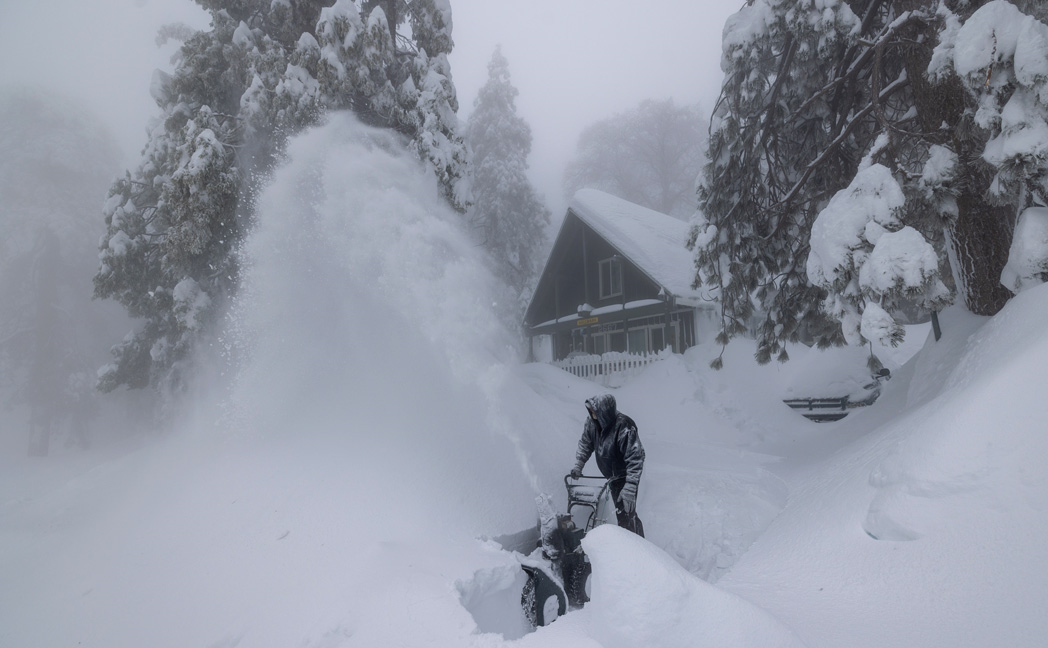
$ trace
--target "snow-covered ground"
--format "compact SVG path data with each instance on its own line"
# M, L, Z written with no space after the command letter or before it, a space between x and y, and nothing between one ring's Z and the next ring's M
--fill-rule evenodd
M175 431L37 460L0 455L0 646L180 647L507 646L558 648L665 646L922 646L1043 646L1048 635L1048 553L1042 547L1048 524L1048 442L1041 423L1048 413L1041 372L1048 363L1048 288L1028 289L991 320L944 312L942 340L924 344L928 327L911 328L906 347L883 353L894 375L878 402L836 423L813 424L783 405L782 398L849 391L864 379L864 351L790 348L791 362L758 367L745 340L731 344L719 373L707 367L719 349L703 346L653 365L615 393L621 409L637 420L648 456L638 504L648 540L603 526L584 540L594 568L590 604L530 633L518 608L522 576L517 557L489 538L534 526L536 492L548 492L564 506L563 475L571 465L585 412L581 402L600 388L546 365L520 364L491 307L497 293L477 252L451 215L435 204L435 185L389 137L338 118L296 141L266 196L258 230L245 249L247 289L219 346L238 366L199 383L193 407Z

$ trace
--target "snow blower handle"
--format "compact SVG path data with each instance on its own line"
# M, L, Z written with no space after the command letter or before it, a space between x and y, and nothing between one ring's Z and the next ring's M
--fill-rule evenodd
M584 475L580 474L576 476L572 473L570 473L564 477L565 486L569 486L571 481L578 482L585 480L607 480L607 478L603 476Z

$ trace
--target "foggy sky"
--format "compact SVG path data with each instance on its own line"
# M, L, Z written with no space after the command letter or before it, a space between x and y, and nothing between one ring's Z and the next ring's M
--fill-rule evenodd
M534 141L531 163L533 180L558 220L566 206L561 183L564 166L573 154L579 133L587 125L633 107L642 100L672 98L679 103L699 102L708 112L720 86L720 37L725 18L741 6L741 0L596 0L451 0L454 14L452 73L459 95L461 119L469 117L477 91L487 78L487 64L497 43L509 62L513 83L519 90L518 111L532 126ZM54 0L44 3L0 2L0 84L33 83L64 93L99 115L112 129L124 153L124 166L134 166L146 138L147 121L159 112L148 93L153 69L169 69L174 44L158 50L155 41L156 28L167 22L184 22L198 28L207 26L207 15L190 0Z

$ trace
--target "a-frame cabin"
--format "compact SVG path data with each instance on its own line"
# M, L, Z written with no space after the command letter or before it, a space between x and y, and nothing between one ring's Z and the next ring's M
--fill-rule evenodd
M685 247L689 229L688 223L596 190L584 189L574 195L523 320L532 343L532 360L535 354L534 338L549 335L551 357L538 359L556 361L579 354L599 355L612 351L646 355L669 348L678 353L697 343L706 329L713 303L705 292L691 288L694 269L691 253Z

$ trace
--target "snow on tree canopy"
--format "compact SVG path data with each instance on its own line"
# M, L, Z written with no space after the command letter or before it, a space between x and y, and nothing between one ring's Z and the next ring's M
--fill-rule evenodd
M194 330L198 329L202 322L204 314L211 304L211 300L207 294L196 281L189 277L186 277L175 286L173 291L174 307L173 311L179 324L187 329Z
M698 290L691 288L694 267L691 254L685 247L691 226L685 222L594 189L582 189L576 193L569 208L622 254L633 261L656 282L669 290L677 297L678 303L696 305L709 302L711 298L708 289Z
M934 145L929 148L928 158L924 166L920 180L921 186L927 188L940 186L952 179L956 174L956 168L958 161L956 153L946 147L938 145Z
M317 27L317 35L325 37L330 41L341 40L344 48L351 49L364 27L356 6L352 0L338 0L333 6L323 8L320 13L320 19Z
M197 337L210 323L190 314L202 311L187 306L185 319L170 309L181 307L172 296L176 283L189 276L215 304L237 293L238 258L234 252L248 226L265 178L282 156L289 136L320 123L328 112L348 108L408 137L422 160L432 167L439 181L439 193L461 210L468 203L467 151L457 128L455 91L446 54L451 51L450 7L446 0L414 0L406 13L383 10L405 3L365 2L366 16L355 0L332 0L320 3L289 1L200 0L212 17L212 29L193 33L184 40L173 74L156 73L150 90L164 116L151 133L139 167L113 185L107 210L108 232L100 244L100 270L94 283L97 297L118 299L133 316L147 319L133 340L113 349L120 370L104 379L104 390L181 380L176 362L188 355Z
M904 330L887 311L875 302L870 302L864 307L859 323L859 330L863 338L884 346L897 346L903 338Z
M939 259L934 247L913 227L902 225L898 215L905 201L902 189L885 165L874 164L859 171L848 188L837 192L812 226L811 249L807 264L808 275L812 283L831 292L823 304L823 309L841 321L843 334L850 344L858 344L868 340L891 346L897 345L903 338L904 330L893 318L890 311L914 301L927 308L937 307L949 300L949 291L939 278Z
M1022 158L1044 160L1048 157L1048 125L1045 121L1046 112L1043 104L1034 93L1017 89L1005 105L998 116L1001 133L987 142L983 155L984 160L997 167L1006 165L1010 160Z
M1011 2L996 0L979 8L963 24L945 32L930 68L941 77L951 66L978 100L975 122L992 133L982 153L983 160L999 169L989 192L1004 200L1027 191L1045 198L1044 168L1048 161L1048 25L1021 11Z
M496 273L512 291L511 302L500 309L515 322L521 321L540 269L545 227L550 223L550 213L538 196L527 175L527 158L531 149L532 135L527 122L516 113L515 98L518 92L511 82L508 62L497 47L488 66L489 78L479 91L467 127L467 135L473 154L473 204L468 216L481 242L491 255Z
M1004 0L995 0L988 3L975 12L956 33L956 40L953 44L953 68L962 76L976 74L991 85L998 86L1008 83L1007 75L994 74L987 78L984 72L1002 62L1014 59L1016 76L1023 85L1032 85L1035 80L1043 81L1048 78L1048 52L1044 49L1048 43L1048 26L1023 13L1013 4Z
M1015 294L1040 284L1048 277L1048 208L1036 207L1025 210L1020 216L1016 226L1007 264L1002 272L1001 283Z
M453 30L452 9L450 0L430 0L434 11L431 13L421 13L419 19L424 23L426 28L431 31L443 30L450 34ZM441 20L435 20L438 15Z
M922 287L927 280L938 273L938 257L932 245L914 228L906 226L896 232L887 232L881 235L866 261L860 269L859 282L864 291L876 294L883 294L895 289L916 289Z
M245 22L241 21L238 26L234 31L232 39L233 44L250 49L254 47L254 40L251 29Z
M113 255L120 256L126 254L128 249L133 243L132 239L123 231L118 231L108 240L107 248Z
M900 222L896 213L904 204L904 194L886 166L874 164L858 173L846 189L837 192L815 220L811 234L811 250L807 263L808 276L813 283L823 287L841 289L852 280L852 271L861 266L867 253L866 247L876 245L878 239L888 230L899 228Z
M723 69L728 70L728 52L732 58L741 58L746 52L745 48L748 44L767 37L772 26L779 19L784 7L788 5L788 0L755 0L727 19L723 32L722 39L725 61L721 63ZM789 22L804 21L807 27L817 30L836 33L859 30L860 21L848 5L840 0L797 0L794 7L786 11L784 18ZM829 40L820 40L816 45L821 50Z

